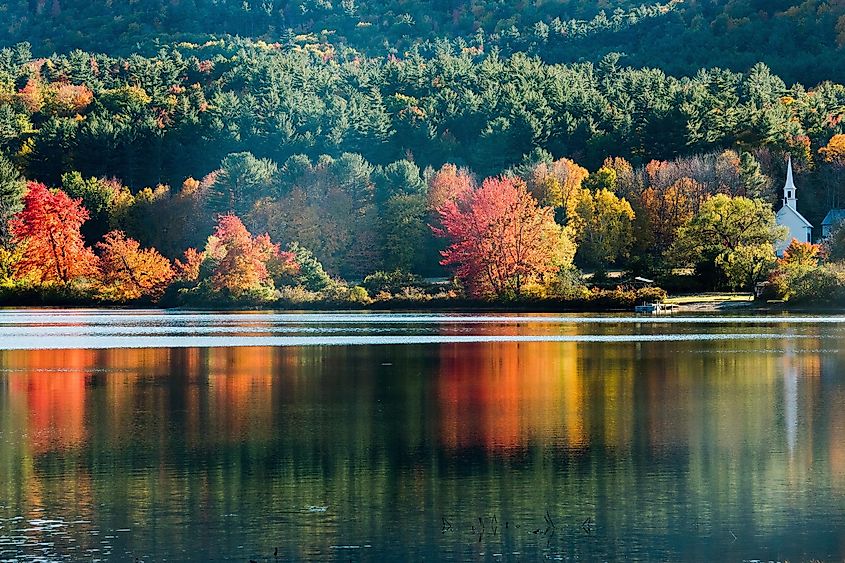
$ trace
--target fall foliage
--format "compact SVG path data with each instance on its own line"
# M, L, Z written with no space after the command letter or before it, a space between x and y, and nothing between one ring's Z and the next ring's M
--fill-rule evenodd
M750 289L774 267L775 259L774 244L785 236L785 228L776 225L774 212L764 202L741 197L732 197L725 194L719 194L706 200L697 213L680 228L671 252L679 264L694 265L699 272L705 272L714 267L718 268L729 285L735 288Z
M820 245L807 242L803 242L793 239L786 248L778 262L782 264L805 266L811 266L818 265L820 261L824 258L824 250Z
M227 214L219 217L214 233L208 240L204 253L204 263L208 263L211 270L210 281L212 289L217 292L226 292L238 299L246 294L274 290L274 278L287 274L295 274L298 270L293 253L279 251L279 245L271 242L269 235L253 236L246 228L241 220L235 215Z
M678 229L692 217L696 208L696 200L703 191L703 187L692 179L684 177L664 188L653 185L645 189L641 195L641 203L651 227L654 238L654 242L659 249L666 249L674 242Z
M101 291L104 296L117 302L136 300L143 297L155 300L163 294L174 275L173 269L169 261L154 249L141 249L140 244L120 231L111 231L104 236L103 241L96 245L100 255L100 270L102 274L101 282L103 286Z
M446 163L438 170L432 174L428 182L428 204L430 209L438 209L448 201L453 200L459 197L467 191L475 188L475 180L471 172L465 168L459 168L453 164Z
M531 193L541 205L570 210L578 196L583 182L589 175L588 171L566 157L549 163L541 162L535 168L528 181L528 187Z
M379 269L438 279L450 273L439 264L444 243L429 228L445 229L438 210L467 197L488 176L521 180L540 208L550 208L566 239L578 247L574 263L591 271L618 270L660 281L674 276L676 262L695 266L708 290L726 287L725 268L742 271L746 262L770 262L759 241L731 243L719 275L699 269L706 262L714 268L722 250L677 252L716 197L746 198L776 210L789 154L801 192L799 211L817 227L829 210L845 208L845 86L833 81L845 61L834 47L843 38L845 2L614 2L421 2L357 0L309 3L280 2L16 0L0 8L12 25L0 26L6 40L0 54L0 241L8 267L36 284L85 278L96 259L72 238L55 242L56 253L76 253L82 260L38 255L38 233L13 238L8 220L22 209L24 177L59 188L88 211L79 233L92 249L113 230L174 262L175 295L270 293L296 285L284 261L244 258L295 246L320 265L298 275L315 294L334 286L325 279L359 281ZM229 241L238 254L223 268L247 275L241 287L216 269L227 254L208 242L220 214L235 213L249 232L267 233L274 243ZM826 260L843 259L834 236ZM807 42L783 42L798 28Z
M827 144L819 149L818 151L827 162L834 163L841 165L845 164L845 134L836 134L831 137Z
M189 248L184 252L183 259L177 259L174 261L175 273L175 278L184 282L194 282L198 280L201 266L204 256L202 252L198 252L195 248Z
M456 274L466 285L471 294L480 297L492 297L521 296L527 285L554 275L572 258L571 246L561 228L555 221L551 207L540 207L520 180L508 178L487 178L478 189L465 193L454 201L447 202L438 210L443 228L436 231L452 243L443 253L442 265L454 267Z
M578 255L587 264L599 267L614 263L618 260L626 257L634 241L633 224L635 214L629 202L617 196L607 189L603 188L593 192L584 188L580 191L570 224L575 230L578 247Z
M837 295L842 293L845 283L841 274L841 268L831 268L832 265L824 264L825 250L819 245L793 239L778 260L769 278L779 297L788 300L795 299L799 301L809 299L824 301L836 299Z
M18 276L32 276L39 283L51 282L68 283L79 277L95 275L97 265L97 258L85 242L80 232L81 227L89 217L89 212L81 205L81 199L72 199L60 190L50 190L42 183L30 182L23 202L25 207L10 221L14 243L24 245L25 249L17 266Z

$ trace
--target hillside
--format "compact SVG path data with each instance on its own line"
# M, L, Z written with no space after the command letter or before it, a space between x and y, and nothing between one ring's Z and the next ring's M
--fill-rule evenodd
M538 54L547 62L597 61L610 51L626 54L625 63L637 67L656 67L676 76L694 74L700 67L721 67L744 72L761 60L787 81L812 84L844 74L845 60L840 47L845 39L845 2L766 0L727 1L669 0L664 3L643 3L626 0L595 2L564 0L506 2L446 0L351 0L307 2L300 0L136 0L128 3L109 0L11 0L0 7L0 45L29 41L38 56L80 48L124 56L135 52L153 54L163 45L180 41L203 42L213 36L236 35L289 46L313 43L330 52L347 47L372 56L403 53L414 46L426 48L445 38L474 49L498 47L506 54L519 51Z
M806 3L798 9L766 3L609 5L613 13L589 11L586 3L500 4L390 3L378 13L375 3L346 1L342 14L333 4L291 6L265 0L263 13L244 9L249 3L139 0L129 3L6 3L3 22L8 41L25 40L0 50L0 278L35 299L44 295L32 283L44 270L25 270L31 247L22 244L65 220L19 222L22 211L76 206L77 245L155 248L166 259L183 258L184 279L208 279L193 288L202 293L218 260L217 230L275 260L256 267L259 279L272 269L279 284L288 284L296 265L318 261L330 275L357 281L379 270L445 276L440 214L455 212L451 238L484 230L458 216L474 206L460 198L485 197L494 208L527 210L517 221L539 225L539 240L555 242L538 255L536 266L555 270L531 275L538 295L566 296L582 282L570 265L591 269L623 268L649 276L694 267L698 277L668 282L682 288L752 287L774 265L774 213L780 201L787 155L791 155L800 192L798 208L817 228L829 210L845 204L845 91L835 39L838 8ZM696 237L694 227L707 234L714 217L738 218L741 237ZM249 290L276 300L273 286L257 284ZM293 245L285 255L267 240ZM354 301L356 293L318 297ZM746 237L749 215L760 227ZM185 249L205 248L207 260ZM835 271L825 283L840 286ZM214 224L232 212L231 224ZM252 241L248 231L270 235ZM296 293L295 300L318 298ZM725 240L726 250L710 243Z

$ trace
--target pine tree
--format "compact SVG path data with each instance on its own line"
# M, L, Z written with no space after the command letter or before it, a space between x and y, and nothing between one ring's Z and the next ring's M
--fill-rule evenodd
M15 213L22 209L22 202L25 189L25 184L18 170L11 161L0 153L0 246L7 246L11 240L11 236L9 228L9 222Z

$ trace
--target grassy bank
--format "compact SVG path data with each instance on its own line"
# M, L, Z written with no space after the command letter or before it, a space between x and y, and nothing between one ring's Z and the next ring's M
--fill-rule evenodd
M396 294L381 292L372 298L365 290L325 293L312 293L295 299L282 294L271 300L229 299L197 299L193 296L174 294L155 302L148 300L116 302L103 299L72 288L53 287L48 290L14 290L0 291L0 307L87 307L127 309L140 308L183 308L217 310L250 309L263 310L363 310L525 312L632 312L636 304L665 299L665 292L658 288L645 288L637 290L596 290L586 291L573 298L519 298L503 300L474 299L442 293L428 294L419 291L409 298L407 292Z

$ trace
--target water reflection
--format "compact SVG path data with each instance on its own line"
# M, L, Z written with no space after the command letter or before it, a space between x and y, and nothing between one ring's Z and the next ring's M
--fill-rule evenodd
M845 483L845 360L835 346L841 337L828 326L804 324L794 330L801 338L785 340L775 334L745 339L636 342L490 342L392 346L178 348L0 351L0 558L75 558L88 557L196 560L268 558L276 546L284 559L390 558L509 559L548 557L680 559L843 558ZM489 327L487 334L630 334L633 324L572 325L549 322ZM737 327L696 327L695 331L735 332ZM454 334L454 326L434 327L443 335Z

